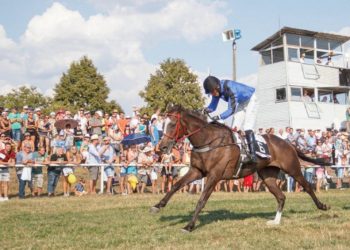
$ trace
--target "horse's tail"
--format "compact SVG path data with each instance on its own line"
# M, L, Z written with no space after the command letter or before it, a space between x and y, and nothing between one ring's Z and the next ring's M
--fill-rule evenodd
M297 153L298 157L307 162L313 163L317 165L324 166L332 166L333 164L329 162L328 162L323 158L314 158L307 156L299 149L294 145L294 147Z

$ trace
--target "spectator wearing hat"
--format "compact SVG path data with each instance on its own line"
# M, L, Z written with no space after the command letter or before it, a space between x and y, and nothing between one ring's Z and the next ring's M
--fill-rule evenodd
M102 120L102 112L100 111L96 111L94 115L90 120L89 123L90 128L91 126L91 133L94 134L99 135L97 136L102 136L102 129L103 125Z
M117 164L119 162L119 158L120 154L122 151L122 146L121 141L122 141L124 137L122 132L119 130L118 126L110 126L107 132L107 134L111 139L111 145L114 149L117 157L116 160Z
M34 110L35 114L34 115L34 119L37 120L40 116L41 118L42 112L41 108L35 108Z
M8 195L10 176L9 170L6 166L5 168L0 168L0 202L3 201L7 201L8 199ZM8 142L6 143L5 144L5 148L2 150L0 150L0 164L3 165L14 165L15 163L16 155L12 148L12 145Z
M102 146L99 153L101 156L102 163L107 164L109 164L104 168L104 172L106 179L107 183L106 188L106 193L108 194L112 194L111 190L112 182L112 177L113 179L115 173L114 166L112 165L115 161L116 160L116 156L115 151L111 145L110 146L111 138L109 137L104 137Z
M99 140L99 135L95 134L91 136L91 142L88 147L88 153L87 164L92 165L88 167L89 173L89 193L92 194L96 194L96 187L98 176L98 171L99 167L98 166L102 163L100 151Z
M47 170L49 172L47 173L48 179L48 186L47 191L48 189L48 196L51 197L55 195L55 190L60 177L61 171L62 173L62 168L61 166L66 164L68 163L68 159L63 147L56 147L56 152L51 155L50 160L50 165Z
M307 148L309 152L313 152L316 146L316 141L317 139L313 130L312 129L308 129L308 134L305 139L306 139L307 144Z
M49 152L50 146L50 134L52 126L49 120L50 118L50 116L46 115L38 119L38 127L39 143L39 147L45 147L45 151L48 152Z
M301 131L298 136L296 142L297 140L297 145L300 150L305 153L308 153L307 140L306 142L304 131Z
M140 168L138 169L138 173L141 184L140 193L144 193L144 190L148 182L152 169L152 168L154 161L152 153L153 151L152 147L146 146L139 156L138 161L139 164L141 164ZM154 190L153 190L154 192L156 191Z
M12 139L17 142L20 142L21 138L21 132L23 120L21 117L21 115L18 110L17 108L13 108L11 112L8 116L8 118L11 124Z
M22 164L26 166L24 167L17 167L16 169L16 173L18 178L19 186L19 198L24 200L25 196L25 187L27 184L31 191L32 193L31 172L32 172L31 167L34 163L34 159L33 155L31 151L31 146L28 144L24 144L21 151L16 154L16 164Z

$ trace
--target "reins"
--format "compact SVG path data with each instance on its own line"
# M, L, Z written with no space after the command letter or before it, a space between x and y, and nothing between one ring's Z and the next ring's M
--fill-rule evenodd
M185 125L181 124L181 112L175 114L171 113L166 114L166 116L171 116L176 118L176 122L174 134L170 135L166 133L162 134L165 136L176 142L179 142L197 133L203 129L204 128L210 125L210 123L208 123L198 128L191 132L188 132L188 128ZM208 152L214 150L218 148L232 146L238 146L237 143L222 144L222 143L225 138L226 137L223 136L215 138L207 144L201 146L197 146L193 145L193 147L192 151L195 152L201 153ZM218 139L222 139L221 140L217 146L211 147L210 145ZM184 134L181 138L180 134L181 130Z

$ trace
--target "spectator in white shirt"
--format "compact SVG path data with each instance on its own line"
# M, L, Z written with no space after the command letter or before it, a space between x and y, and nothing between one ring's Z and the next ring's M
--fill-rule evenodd
M87 164L92 165L88 167L89 173L89 193L92 194L96 194L96 185L98 177L98 172L99 168L98 165L102 163L100 151L99 138L100 137L96 134L95 134L91 136L91 142L88 147L88 153Z

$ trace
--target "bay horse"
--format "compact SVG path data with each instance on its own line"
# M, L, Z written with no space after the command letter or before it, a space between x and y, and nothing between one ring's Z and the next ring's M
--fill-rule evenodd
M321 202L316 196L311 186L303 177L298 156L306 161L315 162L315 160L304 155L296 149L293 145L274 135L262 135L267 143L271 155L271 159L263 159L259 158L257 164L245 165L237 176L236 172L240 157L240 149L233 139L233 134L230 128L220 123L208 123L206 118L193 111L187 110L179 106L174 106L167 111L163 135L158 147L164 152L169 152L176 143L186 137L188 138L193 146L191 157L191 166L187 174L177 181L169 192L165 195L161 201L150 209L150 212L155 213L159 212L161 208L165 207L173 194L184 186L200 178L207 177L206 184L198 202L193 216L189 223L182 230L185 232L190 232L194 229L196 221L200 212L205 205L216 185L221 180L227 180L237 178L242 178L255 172L256 171L276 199L278 204L276 214L274 219L267 222L268 225L279 225L281 221L282 212L286 198L282 191L277 185L276 180L280 170L282 170L296 180L312 198L318 209L325 210L330 208Z

